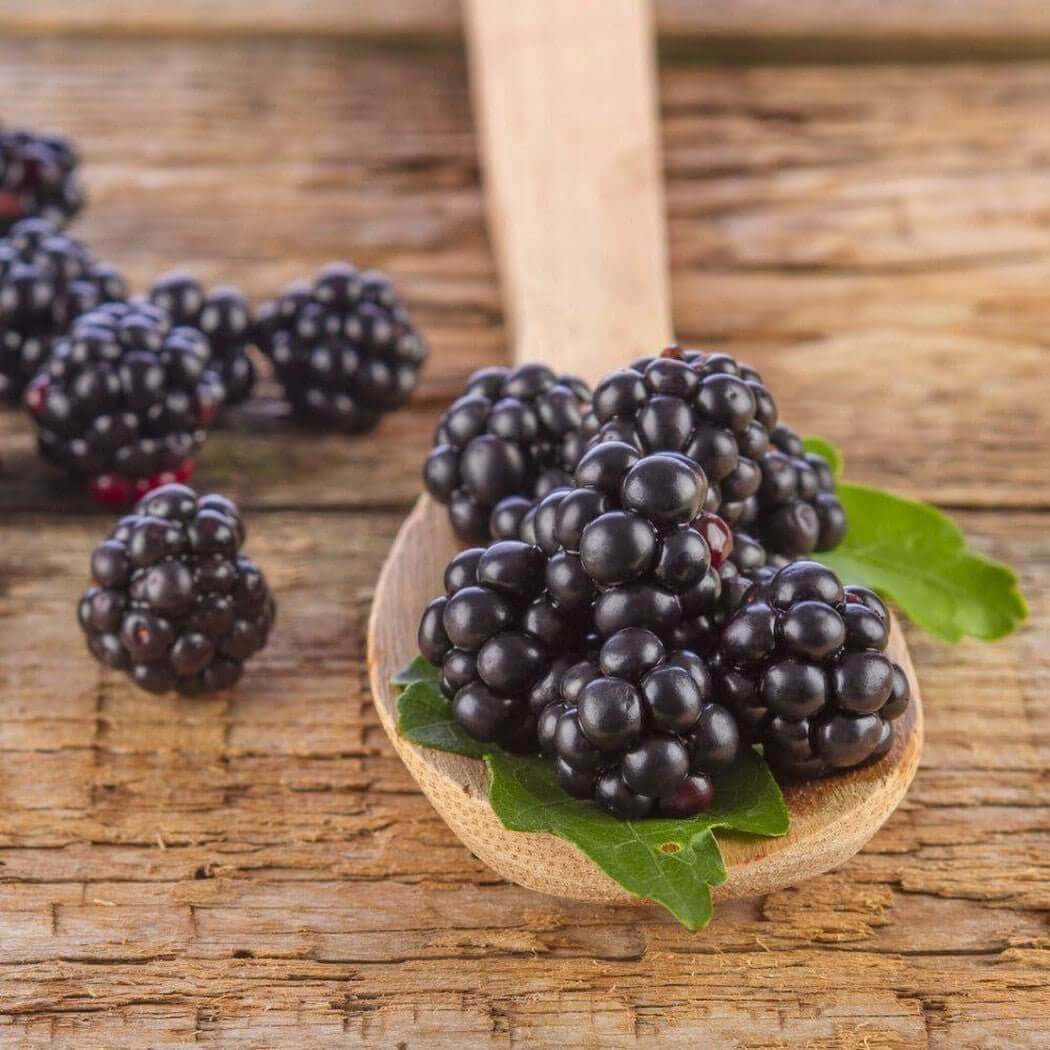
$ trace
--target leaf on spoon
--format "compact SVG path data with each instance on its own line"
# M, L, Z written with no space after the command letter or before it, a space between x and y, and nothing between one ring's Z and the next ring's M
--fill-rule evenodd
M392 683L397 687L406 687L418 682L428 681L437 684L440 679L440 670L420 655L396 675L392 678Z
M475 758L483 756L490 771L489 799L498 818L508 830L553 833L573 843L615 881L636 896L662 904L685 926L695 930L707 924L712 914L710 887L725 881L726 873L714 831L719 830L777 837L787 832L789 820L783 797L764 760L755 752L747 752L738 764L715 780L715 803L707 813L684 820L659 819L631 822L617 820L592 803L572 799L558 786L549 763L539 758L513 755L471 739L453 720L449 706L436 685L437 671L419 659L395 679L395 684L411 680L398 699L398 731L415 743Z
M433 681L417 679L405 689L399 698L397 728L400 735L424 746L473 758L482 758L486 752L486 747L468 735L452 717L448 703Z
M1013 570L970 549L959 526L932 505L899 497L877 489L839 482L836 492L848 516L848 531L841 545L832 551L818 553L814 556L837 572L845 581L870 586L895 601L916 625L947 642L957 642L966 636L992 641L1012 633L1027 618L1027 608ZM805 446L841 466L842 456L830 443L818 438L808 438Z
M776 837L787 832L789 820L781 792L762 757L750 750L730 770L715 780L715 802L709 811L687 820L653 819L630 822L620 821L593 804L572 799L557 785L551 764L539 758L520 758L495 751L485 757L491 773L490 801L501 822L510 830L553 833L573 843L617 883L638 897L662 904L688 929L705 927L712 914L711 887L725 881L726 873L714 831L722 829Z

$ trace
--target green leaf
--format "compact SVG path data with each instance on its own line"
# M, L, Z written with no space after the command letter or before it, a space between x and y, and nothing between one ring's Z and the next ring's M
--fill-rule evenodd
M820 437L812 436L804 439L803 443L806 451L818 454L828 461L829 465L836 480L841 478L844 464L843 457L840 450L828 441Z
M654 819L623 823L592 804L572 799L557 786L551 764L543 760L492 753L485 758L492 775L489 800L502 823L510 830L553 833L573 843L615 881L636 896L663 904L684 926L694 930L707 924L712 914L710 887L725 882L726 872L713 830L724 829L775 837L787 832L789 817L780 791L763 759L752 750L715 782L715 803L708 812L686 820Z
M888 596L923 630L950 643L968 636L991 641L1009 635L1027 618L1027 608L1011 568L970 550L959 527L934 506L863 486L840 483L836 490L848 516L848 533L839 548L815 555L849 582L864 584ZM829 448L841 464L841 457L831 444L811 437L805 444L824 455Z
M660 903L691 930L705 926L712 914L710 887L725 881L726 873L714 831L719 830L769 836L786 834L789 818L780 790L761 756L749 751L741 761L715 781L715 803L707 813L687 820L619 821L592 804L570 798L556 783L550 764L542 759L506 754L493 745L483 745L466 736L453 720L447 703L433 682L417 680L398 699L398 731L413 742L472 757L484 756L490 772L490 801L498 818L509 830L552 833L570 841L619 884L637 896Z
M428 680L418 680L406 688L399 698L397 706L398 717L397 726L399 734L408 739L424 746L473 758L482 758L486 752L486 747L469 736L452 718L448 703L439 691L435 683Z
M440 679L440 670L420 655L390 680L397 687L404 688L418 682L428 681L437 684Z

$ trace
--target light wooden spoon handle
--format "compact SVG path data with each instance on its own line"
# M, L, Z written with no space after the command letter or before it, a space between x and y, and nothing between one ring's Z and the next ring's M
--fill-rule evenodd
M672 337L667 251L650 12L647 0L466 0L466 14L476 114L480 130L490 229L501 269L504 305L512 329L514 360L540 360L592 382L638 356L658 352Z

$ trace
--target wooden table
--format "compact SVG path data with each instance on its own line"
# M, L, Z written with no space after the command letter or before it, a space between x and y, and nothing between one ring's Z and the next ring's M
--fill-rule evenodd
M1045 1047L1050 1041L1050 713L1050 411L1050 62L930 61L800 65L806 40L749 41L761 64L711 65L685 37L671 40L661 78L677 324L683 340L737 352L763 370L788 418L843 445L850 476L948 506L979 549L1017 565L1032 606L1032 624L1005 644L946 647L910 633L927 701L928 741L923 766L903 808L847 868L791 890L721 906L709 930L690 935L657 908L598 908L539 896L503 883L462 849L424 800L381 733L366 690L363 629L377 569L418 486L418 468L438 413L473 367L499 359L506 344L483 217L463 58L455 41L422 43L381 4L361 8L402 42L355 38L342 4L311 3L318 33L284 34L273 3L253 23L232 0L210 6L215 22L112 25L118 4L53 1L0 6L0 69L6 120L65 128L82 142L93 203L75 229L141 287L176 263L262 296L335 256L389 270L428 333L434 352L416 403L366 439L312 438L243 412L208 441L198 479L247 506L251 547L277 588L282 611L272 644L231 697L190 703L149 698L89 661L73 618L91 546L109 524L36 461L28 428L16 414L0 415L0 1045L77 1047L188 1044L264 1047L662 1046L776 1048ZM1017 1L996 33L1046 43L1045 10ZM448 29L451 4L405 4L423 34ZM697 5L719 31L747 35L747 25L712 13L752 4ZM984 3L962 18L958 49L980 39ZM660 4L666 28L686 7ZM843 53L863 55L861 35Z

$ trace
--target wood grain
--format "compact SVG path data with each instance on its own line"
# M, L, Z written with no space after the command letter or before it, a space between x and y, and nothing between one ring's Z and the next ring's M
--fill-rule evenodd
M129 4L124 0L92 0L90 5L74 0L6 0L0 9L0 25L9 31L33 32L66 31L185 33L204 35L231 33L331 34L394 37L445 37L460 30L460 11L454 0L356 0L351 5L340 0L301 0L293 5L276 0L187 0L174 4ZM764 39L782 37L797 40L823 36L880 40L899 38L977 44L992 39L1050 38L1050 14L1039 0L900 0L888 3L871 0L800 0L788 6L769 0L653 0L658 30L670 38L720 35Z
M1050 213L1050 183L1041 172L1050 144L1050 65L725 70L667 67L661 85L676 328L682 339L736 352L766 372L786 416L841 443L853 478L952 505L1025 506L1050 503L1039 448L1050 446L1050 416L1043 409L1050 309L1050 234L1039 216ZM262 296L327 259L344 255L391 271L427 331L436 363L424 373L421 409L387 421L382 432L403 451L381 493L360 481L374 471L380 445L334 441L297 445L283 428L214 437L205 450L206 472L253 504L410 505L418 491L416 471L439 411L470 371L506 352L494 266L487 244L464 64L455 56L346 51L330 41L0 41L0 90L18 103L13 115L32 124L75 126L86 155L93 205L76 227L100 254L121 264L139 289L163 268L182 264ZM8 469L0 488L0 506L52 507L61 496L32 452L32 437L21 419L0 413L0 436ZM856 412L850 407L872 398L872 374L878 376L878 411ZM315 451L325 466L322 485L302 466ZM300 113L310 113L312 134L295 133ZM818 385L803 362L812 358L826 378ZM154 122L165 134L143 137L140 128Z
M655 92L654 48L648 0L607 0L599 8L542 0L519 6L472 0L466 5L471 75L483 162L489 231L499 262L504 309L514 361L545 361L595 384L622 360L639 357L672 341L664 193Z
M760 898L722 903L703 935L687 934L659 909L571 904L502 883L449 833L391 749L368 699L363 631L378 568L416 492L416 470L438 410L469 369L506 351L493 263L486 239L464 68L457 54L348 47L339 41L0 38L0 83L7 120L66 126L83 141L94 204L76 228L141 283L164 267L188 262L210 279L239 280L256 295L341 254L392 270L436 346L420 405L359 442L319 440L241 419L208 441L200 483L234 490L250 504L250 545L276 584L283 611L272 644L231 697L188 706L144 697L88 660L72 616L90 548L105 526L35 464L21 419L0 413L0 1046L464 1047L681 1045L752 1050L1040 1049L1050 1043L1050 712L1050 522L1046 476L1050 243L1047 233L1050 67L1044 64L723 69L667 65L661 79L676 324L683 336L734 349L766 370L786 414L845 445L851 477L965 507L955 516L978 549L1018 566L1034 618L1003 644L945 647L907 632L923 687L928 734L922 765L904 806L842 871Z
M969 645L949 650L909 632L926 691L929 744L906 805L844 870L762 898L721 903L713 924L700 936L685 933L660 909L577 904L539 896L502 882L463 848L423 798L387 742L367 694L363 632L377 564L399 525L401 515L271 512L252 517L250 548L268 570L281 602L280 628L237 692L192 705L142 697L118 675L100 672L82 649L69 598L85 583L87 556L100 528L96 518L25 517L0 523L0 612L5 658L0 665L0 923L0 1015L11 1041L132 1045L159 1041L262 1045L460 1046L466 1037L486 1046L526 1045L627 1045L654 1037L671 1045L701 1036L712 1046L883 1046L985 1046L993 1037L1036 1048L1050 1029L1046 929L1050 897L1049 716L1040 700L1050 685L1050 659L1041 643L1050 624L1050 550L1043 513L964 513L960 521L985 551L1018 564L1034 607L1032 627L1000 647Z

